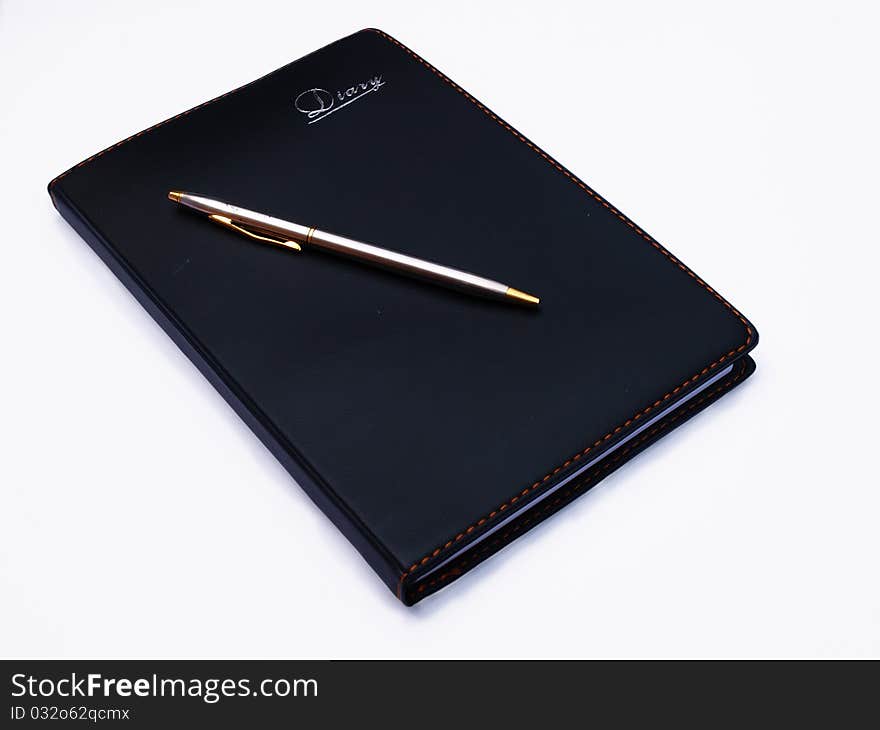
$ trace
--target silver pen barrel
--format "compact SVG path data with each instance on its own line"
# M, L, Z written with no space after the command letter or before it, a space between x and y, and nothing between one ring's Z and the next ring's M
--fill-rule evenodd
M385 268L464 289L473 289L494 297L506 297L509 287L499 282L450 267L414 257L395 251L379 247L314 228L307 238L307 243L327 251L356 259Z
M377 246L270 216L196 194L173 191L168 194L168 198L180 204L206 214L213 219L251 237L297 249L303 244L394 271L459 289L505 300L512 300L532 305L540 303L538 298L502 283L491 279ZM285 240L277 240L254 234L255 232L280 237Z

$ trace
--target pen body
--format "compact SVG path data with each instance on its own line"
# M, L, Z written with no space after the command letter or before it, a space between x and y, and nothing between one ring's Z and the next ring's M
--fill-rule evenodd
M211 216L222 216L243 227L288 240L404 274L491 297L504 299L513 298L529 304L538 304L537 299L498 281L328 232L305 226L202 196L186 193L173 192L170 197L178 203Z
M316 229L312 229L306 244L343 256L357 259L364 262L417 277L426 279L457 288L477 290L490 296L504 297L509 287L499 282L473 274L394 251Z

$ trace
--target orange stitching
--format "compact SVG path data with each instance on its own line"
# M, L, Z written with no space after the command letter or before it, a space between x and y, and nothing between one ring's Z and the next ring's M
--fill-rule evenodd
M740 380L745 370L744 366L736 375L680 412L673 415L627 447L604 467L593 472L558 496L538 511L518 521L501 535L471 556L453 564L448 571L430 581L420 584L415 591L420 594L431 587L450 578L457 577L463 574L465 568L506 540L506 538L543 516L548 511L593 482L598 477L610 471L613 466L621 461L628 453L702 404L722 391L731 387Z
M649 235L546 153L497 116L475 98L440 71L397 40L379 29L368 29L400 48L460 93L493 120L536 153L619 219L684 272L726 307L745 327L747 336L743 344L726 353L696 374L692 376L579 453L574 455L541 479L521 492L432 552L414 563L400 575L399 585L403 584L406 577L506 509L516 501L543 485L560 471L647 414L713 369L732 357L746 350L751 343L753 333L748 321L725 299Z

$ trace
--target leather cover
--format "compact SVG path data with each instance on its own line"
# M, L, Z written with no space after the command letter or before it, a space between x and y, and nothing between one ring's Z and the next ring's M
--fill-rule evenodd
M49 183L52 202L222 394L404 603L411 604L450 582L577 496L625 461L748 376L755 366L745 354L757 344L757 330L732 305L630 219L427 62L380 30L358 32L247 85L146 130L89 158ZM167 201L169 189L188 190L498 279L543 297L538 311L478 298L310 251L298 255L247 240ZM733 362L732 373L456 560L449 557L577 468L587 454L592 458Z

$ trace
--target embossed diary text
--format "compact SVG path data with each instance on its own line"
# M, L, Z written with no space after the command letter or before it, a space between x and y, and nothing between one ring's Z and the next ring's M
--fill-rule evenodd
M294 99L294 105L297 110L306 116L307 124L312 124L319 121L354 102L359 100L380 89L386 83L379 74L364 81L332 93L324 88L313 88L302 92Z

